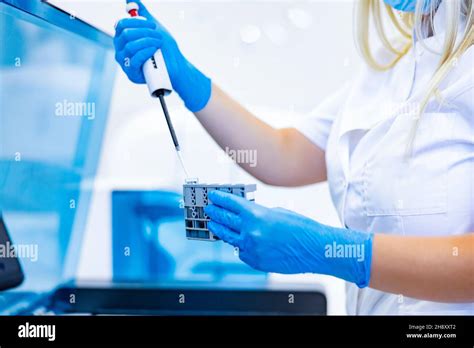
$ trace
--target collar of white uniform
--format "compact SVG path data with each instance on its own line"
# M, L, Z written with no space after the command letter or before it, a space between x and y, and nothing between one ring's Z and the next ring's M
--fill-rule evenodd
M397 114L397 109L388 107L388 112L381 116L380 111L380 106L368 103L365 105L359 105L359 108L351 108L346 117L342 117L339 132L339 138L353 129L369 129L376 124ZM415 70L415 59L404 59L397 63L397 69L399 69L397 74L391 74L391 79L396 80L392 82L392 86L398 86L396 90L385 91L387 94L387 98L391 96L393 105L400 105L401 110L407 109L404 102L416 95L412 94L413 81L409 78ZM446 6L445 1L442 1L433 19L434 35L430 37L423 39L423 43L436 52L440 52L444 43L444 36L446 32ZM416 37L416 35L413 35L416 55L422 55L426 50ZM466 25L466 20L459 22L458 35L458 44ZM432 69L431 74L437 68L436 63L427 68ZM428 54L434 54L429 51Z

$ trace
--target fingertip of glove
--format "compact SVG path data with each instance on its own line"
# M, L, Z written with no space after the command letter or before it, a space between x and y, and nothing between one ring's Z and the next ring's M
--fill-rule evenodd
M207 225L208 229L212 232L217 235L218 234L218 230L216 234L216 227L217 227L215 223L213 221L209 221Z
M214 209L212 204L208 204L208 205L204 207L204 211L209 211L213 209Z

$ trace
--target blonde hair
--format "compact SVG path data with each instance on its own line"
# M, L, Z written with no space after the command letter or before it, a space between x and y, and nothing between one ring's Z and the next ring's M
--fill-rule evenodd
M472 0L431 0L429 12L424 14L425 0L417 0L415 13L401 12L397 15L392 7L388 5L382 0L357 0L355 8L355 28L354 32L356 44L360 53L368 65L377 71L384 71L392 68L409 52L412 47L415 35L419 43L426 49L439 55L439 64L427 87L426 93L420 102L410 140L410 149L411 149L419 118L423 113L432 97L438 97L438 87L460 58L474 42L474 33L473 24L474 20ZM443 44L441 51L436 51L432 48L427 46L422 40L431 33L436 35L433 18L441 2L446 1L446 24ZM378 62L371 51L369 36L371 17L375 28L376 32L385 50L389 52L393 58L387 63ZM383 23L383 7L398 37L390 41ZM463 33L458 32L461 19L465 19L466 26Z

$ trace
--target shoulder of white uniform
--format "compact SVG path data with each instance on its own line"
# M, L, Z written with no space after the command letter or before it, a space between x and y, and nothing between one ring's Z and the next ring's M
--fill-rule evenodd
M458 71L464 75L468 74L472 76L472 75L474 71L474 50L473 46L470 46L459 58L454 61L453 62L454 67L453 71L455 72Z
M463 100L464 99L472 106L473 102L474 76L474 50L472 46L460 57L453 62L454 65L443 83L445 87L441 89L447 94L448 94L450 99L458 100L459 99Z

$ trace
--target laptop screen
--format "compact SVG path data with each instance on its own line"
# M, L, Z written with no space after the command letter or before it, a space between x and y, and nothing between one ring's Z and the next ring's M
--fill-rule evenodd
M111 38L94 28L45 3L38 1L10 1L0 2L0 210L14 246L23 253L18 256L25 274L25 280L21 289L38 291L51 289L74 273L79 256L81 243L89 206L91 182L95 175L109 106L111 89L115 72Z
M0 216L0 290L4 290L17 287L23 281L24 277L21 267L16 256L18 249L14 248L14 245L11 243L10 238L3 222L1 215Z

